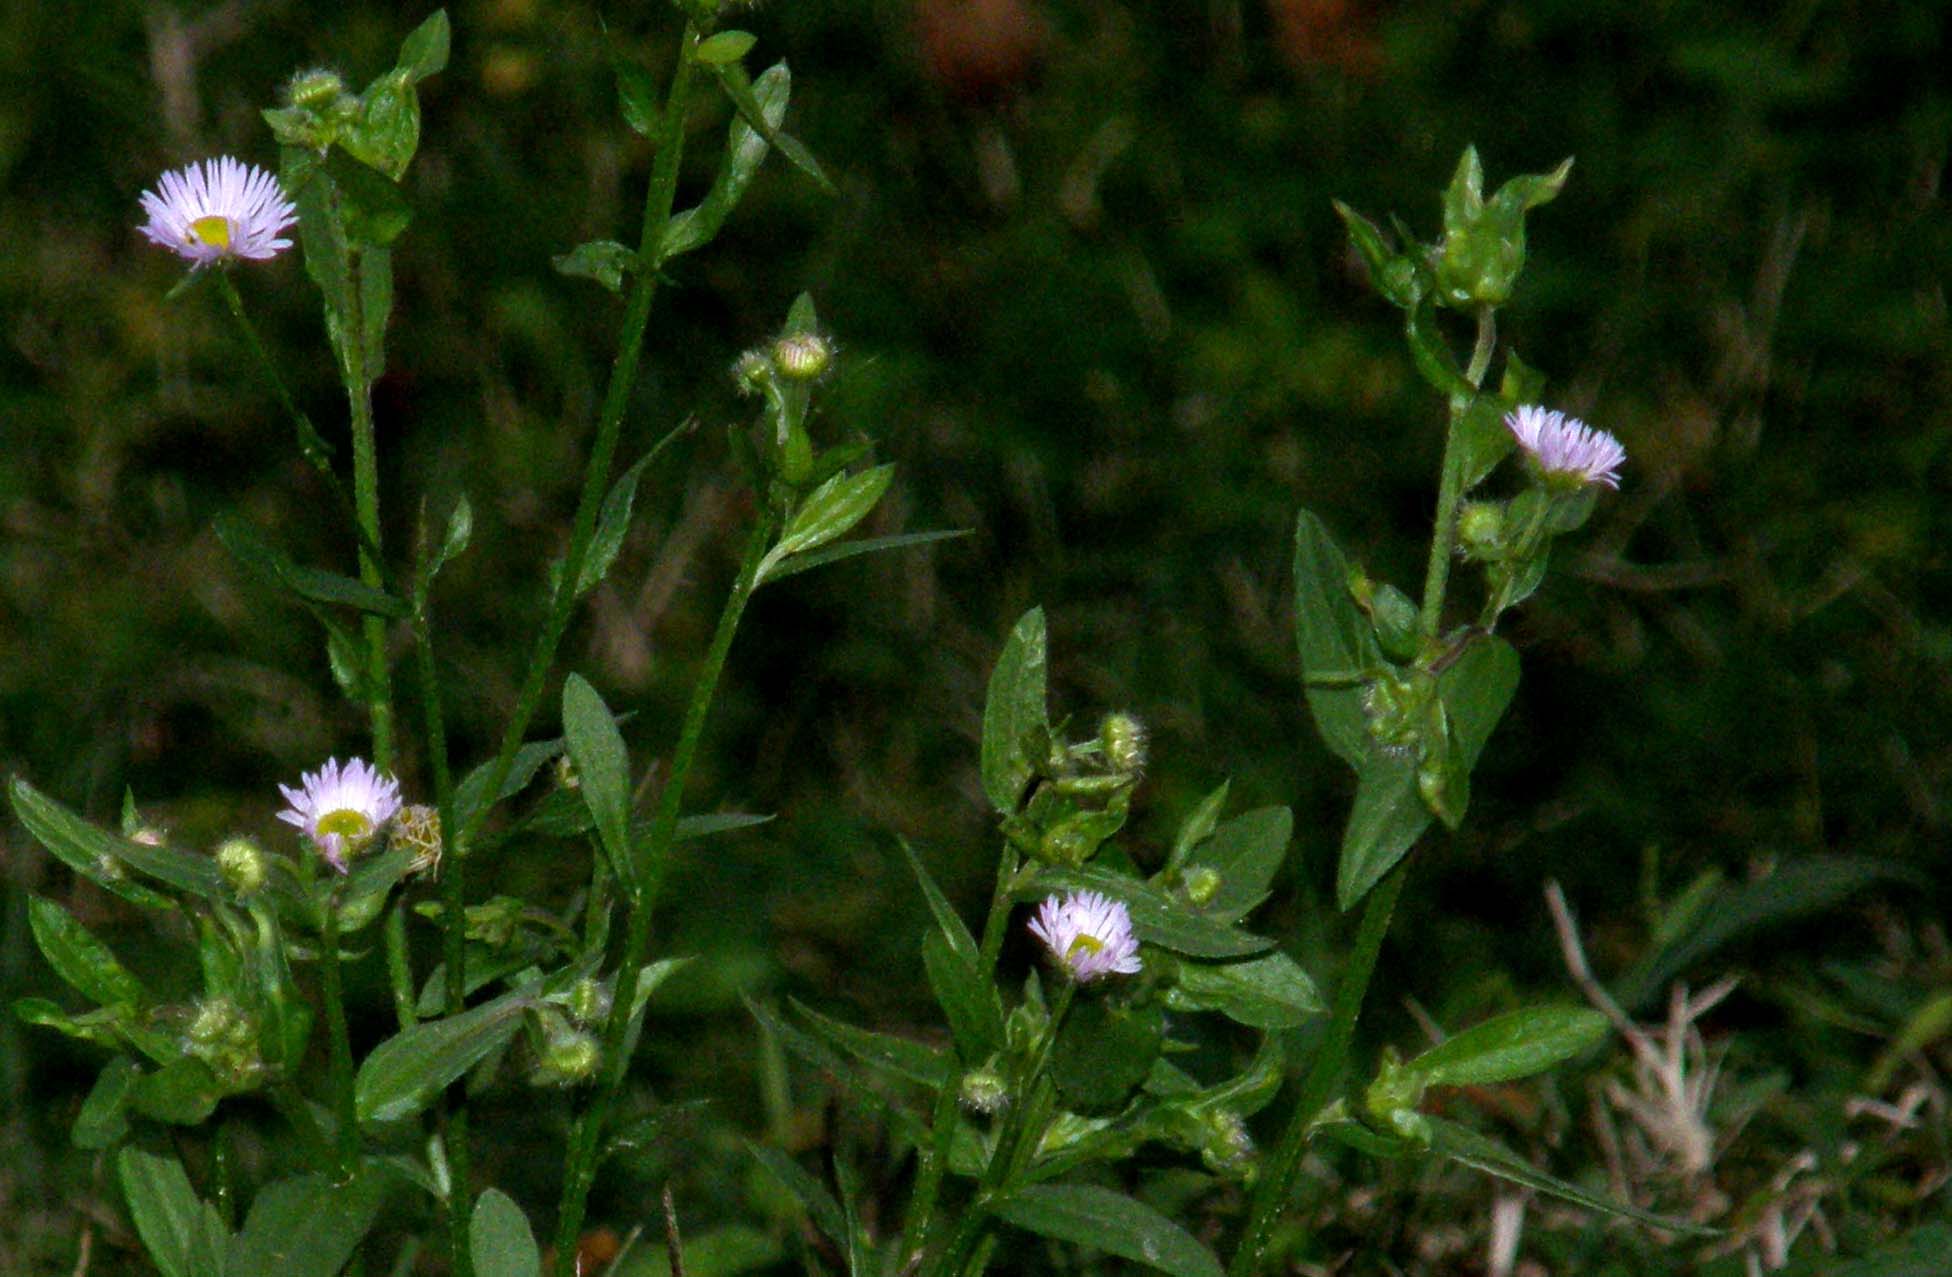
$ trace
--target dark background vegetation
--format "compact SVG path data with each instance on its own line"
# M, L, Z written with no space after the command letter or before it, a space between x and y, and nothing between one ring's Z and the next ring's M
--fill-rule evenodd
M1952 969L1945 948L1952 461L1947 15L1941 4L1222 0L1132 6L1086 0L777 1L736 18L796 74L790 124L837 177L834 199L774 161L713 247L673 264L624 438L631 452L693 414L703 426L649 475L626 552L572 629L563 656L624 709L640 767L664 753L729 570L743 511L721 427L747 418L726 369L810 289L845 358L825 400L827 437L864 431L900 473L875 529L971 528L967 539L827 569L763 591L738 643L693 791L694 805L779 813L761 831L694 845L667 897L664 944L702 958L652 1020L638 1074L659 1095L716 1101L677 1135L609 1168L599 1221L627 1232L668 1177L700 1230L764 1217L734 1136L771 1128L798 1147L873 1139L802 1072L769 1118L741 993L805 996L859 1021L914 1032L934 1021L914 949L922 914L894 840L909 837L973 914L991 871L993 835L974 772L981 689L1004 632L1026 606L1049 609L1057 714L1132 709L1154 727L1156 758L1135 827L1142 861L1202 793L1231 775L1236 806L1292 803L1298 831L1290 872L1265 921L1325 981L1348 929L1326 889L1351 781L1315 738L1298 698L1286 570L1295 509L1313 507L1374 572L1418 584L1442 421L1333 217L1331 196L1434 234L1437 190L1473 142L1493 181L1577 157L1565 194L1532 217L1532 264L1500 332L1552 379L1547 400L1621 436L1627 477L1510 628L1526 679L1480 770L1466 830L1423 846L1377 987L1373 1040L1420 1042L1413 1009L1454 1025L1525 996L1571 996L1541 896L1547 877L1564 882L1605 980L1654 952L1663 905L1708 871L1735 883L1845 855L1913 875L1827 895L1673 974L1746 981L1702 1027L1760 1107L1723 1154L1737 1200L1807 1147L1833 1164L1867 1068ZM125 789L184 842L277 831L275 782L365 747L362 722L326 676L317 626L237 570L209 525L236 510L306 561L350 572L350 545L210 292L164 301L180 264L138 240L136 195L164 169L214 152L276 162L258 113L294 69L328 64L363 84L424 11L366 3L29 3L0 15L0 768L108 820ZM617 118L608 49L663 71L678 24L662 7L455 0L453 64L429 84L379 415L390 545L407 544L416 502L473 498L477 536L438 596L456 754L464 766L491 750L562 546L620 310L608 293L551 272L548 258L587 238L633 238L649 154ZM65 1135L100 1058L12 1021L0 1029L6 1112L0 1257L21 1271L68 1271L86 1220L99 1272L133 1268L110 1186ZM1487 1186L1351 1167L1321 1190L1319 1264L1363 1245L1353 1271L1480 1272ZM1933 1087L1888 1195L1840 1189L1824 1216L1845 1255L1945 1215L1944 1048L1904 1055L1886 1092ZM10 993L52 991L24 924L24 892L52 893L154 970L150 925L61 870L7 823L3 980ZM291 256L237 277L315 421L342 441L344 414L303 270ZM564 1101L513 1086L481 1111L482 1171L546 1217ZM511 854L475 881L559 896L582 870ZM386 1030L376 959L363 967L362 1039ZM691 154L704 181L725 113L703 108ZM1335 1205L1380 1175L1384 1224ZM1639 1263L1720 1272L1698 1246ZM1596 1165L1571 1134L1559 1169Z

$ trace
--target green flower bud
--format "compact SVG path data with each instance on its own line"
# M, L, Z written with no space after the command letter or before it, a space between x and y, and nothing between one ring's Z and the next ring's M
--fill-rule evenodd
M757 350L749 350L740 355L733 365L732 374L736 386L741 394L752 395L760 394L776 375L775 366L765 353Z
M1499 557L1505 550L1505 508L1502 502L1466 502L1459 514L1457 528L1460 547L1467 557L1482 560Z
M241 1018L239 1008L227 998L218 997L205 1000L195 1006L187 1032L193 1050L197 1047L213 1047L231 1037Z
M1200 1144L1201 1159L1214 1174L1239 1178L1250 1171L1255 1150L1253 1141L1240 1114L1227 1109L1215 1109L1203 1115L1203 1129Z
M1148 734L1144 725L1136 716L1127 713L1116 713L1105 717L1100 726L1099 737L1106 762L1114 772L1137 776L1147 763Z
M1572 164L1570 158L1551 173L1519 176L1505 183L1487 202L1482 195L1483 171L1475 149L1467 147L1444 198L1444 234L1435 265L1439 296L1446 305L1461 309L1500 305L1509 299L1526 257L1525 213L1553 199L1564 185Z
M566 1086L589 1080L596 1072L602 1060L601 1046L592 1034L571 1031L553 1036L543 1048L534 1080L539 1084Z
M556 782L561 789L574 791L580 787L580 777L572 760L566 752L555 761L554 772Z
M595 978L585 977L572 986L568 1000L568 1010L571 1017L579 1023L588 1024L604 1019L611 1010L612 1000L608 989Z
M1202 907L1211 901L1222 884L1222 875L1211 866L1197 865L1185 873L1183 883L1189 902Z
M1064 821L1046 830L1039 844L1038 857L1050 863L1070 867L1083 865L1099 845L1100 839L1078 821Z
M801 333L782 337L775 342L772 351L772 360L780 375L790 380L801 381L816 380L825 374L831 366L833 355L832 343L825 337L816 333Z
M992 1115L1001 1111L1009 1103L1009 1093L1002 1078L996 1070L988 1066L970 1072L963 1077L959 1092L959 1100L964 1108L981 1115Z
M326 68L314 68L296 73L286 86L285 95L288 106L312 110L318 110L334 104L348 92L344 80L335 72Z
M262 887L266 874L265 854L255 841L247 837L233 837L220 844L215 855L217 866L227 886L239 897L250 897Z

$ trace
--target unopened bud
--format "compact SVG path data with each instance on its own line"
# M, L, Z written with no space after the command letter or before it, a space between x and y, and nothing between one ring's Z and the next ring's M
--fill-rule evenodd
M1008 1091L1000 1075L992 1068L980 1068L963 1076L958 1098L965 1109L984 1115L993 1115L1007 1106L1009 1098Z
M227 886L238 896L247 897L254 894L263 884L266 875L265 854L253 839L239 836L228 839L218 846L215 857L219 871Z
M774 377L776 370L772 362L765 353L757 350L749 350L740 355L733 365L732 374L736 386L743 395L758 395Z
M318 109L331 105L347 92L345 83L336 72L325 68L315 68L296 73L285 88L288 105L301 108Z
M1210 1170L1218 1174L1238 1175L1247 1168L1254 1154L1254 1143L1240 1115L1228 1109L1218 1109L1207 1114L1201 1148L1202 1159Z
M144 826L135 830L130 836L131 841L150 847L159 847L163 845L166 839L166 831L160 827L154 826Z
M600 1045L594 1036L579 1032L570 1032L554 1036L542 1050L536 1078L537 1082L566 1086L588 1080L596 1072L602 1057Z
M567 1008L571 1017L578 1022L586 1024L602 1019L608 1015L611 1008L612 1000L608 991L601 982L593 978L586 977L576 982L570 990Z
M1502 503L1472 502L1465 504L1458 517L1457 528L1460 547L1468 555L1478 558L1493 557L1504 549L1505 512Z
M575 790L580 787L580 777L572 760L566 752L557 759L554 770L557 783L561 789Z
M781 375L791 380L809 381L823 376L831 365L833 354L832 344L827 338L815 333L801 333L780 338L773 346L772 358Z
M1188 870L1184 876L1183 883L1186 894L1191 903L1202 907L1212 900L1222 884L1222 875L1211 866L1199 865Z
M1144 724L1135 716L1128 713L1116 713L1107 716L1100 725L1100 740L1106 761L1115 772L1131 775L1141 772L1146 765L1148 754L1148 735Z

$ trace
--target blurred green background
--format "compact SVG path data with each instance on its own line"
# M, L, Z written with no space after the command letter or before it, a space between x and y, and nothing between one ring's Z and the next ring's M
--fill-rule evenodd
M1012 619L1041 602L1052 620L1056 714L1134 710L1156 734L1135 845L1142 860L1204 791L1233 776L1235 804L1296 807L1292 869L1265 922L1324 980L1348 930L1326 891L1351 779L1316 741L1298 697L1286 575L1295 508L1315 508L1375 574L1419 583L1442 421L1330 210L1332 196L1434 235L1437 191L1469 142L1495 182L1577 157L1565 194L1531 218L1532 262L1499 334L1551 377L1547 400L1623 438L1627 477L1510 628L1526 679L1479 772L1466 830L1421 849L1370 1025L1378 1040L1417 1042L1416 1013L1462 1021L1523 990L1570 996L1540 886L1563 881L1605 980L1658 951L1665 904L1708 873L1734 884L1812 864L1800 907L1663 976L1747 978L1705 1027L1763 1099L1728 1163L1736 1198L1807 1146L1833 1150L1878 1052L1952 974L1945 933L1952 494L1948 15L1945 5L1300 0L776 2L734 17L795 71L790 125L837 179L835 198L773 160L714 246L673 263L624 438L629 455L690 415L703 426L649 472L625 554L573 626L563 656L624 710L640 768L667 750L744 518L721 427L749 417L726 372L809 289L844 358L824 401L828 438L864 431L900 473L873 530L971 529L931 550L855 561L764 590L739 641L692 791L693 805L779 814L770 826L696 848L672 886L663 943L704 957L646 1033L642 1085L713 1108L606 1175L597 1215L625 1232L675 1167L681 1204L709 1227L755 1213L734 1133L767 1127L744 992L805 995L853 1019L909 1032L934 1022L914 949L923 915L894 843L906 835L973 913L994 863L974 755L983 680ZM305 561L350 572L350 546L211 292L165 301L180 263L138 240L136 196L165 169L216 152L276 164L259 112L294 70L324 64L363 85L427 10L374 4L13 2L0 18L0 767L105 820L125 789L185 843L275 829L276 785L365 740L326 672L318 627L237 569L209 528L235 510ZM607 292L552 272L548 258L588 238L633 238L649 154L617 117L611 50L664 73L679 23L664 7L457 0L452 65L422 88L425 122L378 415L391 547L409 544L416 504L473 500L476 540L437 598L457 762L489 752L542 612L545 563L561 550L621 308ZM68 1271L86 1227L100 1272L132 1264L109 1184L65 1134L100 1057L9 1021L0 1030L7 1108L0 1254L10 1271ZM164 937L64 871L4 824L6 991L54 991L24 926L24 891L56 895L143 965ZM345 414L303 269L289 256L237 278L314 421L343 443ZM1489 1189L1475 1182L1362 1230L1371 1271L1477 1272ZM486 1105L481 1171L546 1216L564 1104L511 1087ZM1943 1196L1884 1202L1856 1190L1827 1215L1845 1254L1945 1211ZM773 1124L803 1146L862 1139L799 1074ZM559 898L581 869L510 854L476 881ZM1898 1072L1929 1083L1943 1167L1946 1051L1928 1042ZM701 105L687 193L703 189L727 117ZM363 1041L386 1031L377 959L364 967Z

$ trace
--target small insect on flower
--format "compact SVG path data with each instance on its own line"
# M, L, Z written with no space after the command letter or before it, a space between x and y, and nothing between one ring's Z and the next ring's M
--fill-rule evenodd
M347 857L363 848L401 810L398 781L355 757L342 768L334 758L317 772L303 774L301 788L278 786L290 806L277 818L302 830L328 862L342 874L348 872Z
M163 173L156 192L144 191L139 200L149 220L139 229L150 241L170 249L191 263L193 270L237 259L265 260L290 247L291 241L279 236L297 220L296 211L271 173L226 156L191 164L182 169Z
M1610 433L1590 427L1576 418L1535 405L1522 405L1505 417L1505 423L1520 446L1549 481L1570 482L1575 487L1597 484L1618 489L1618 470L1627 457L1623 445Z
M1096 892L1085 891L1045 898L1028 927L1076 983L1084 984L1110 974L1135 974L1141 970L1139 947L1126 905Z

